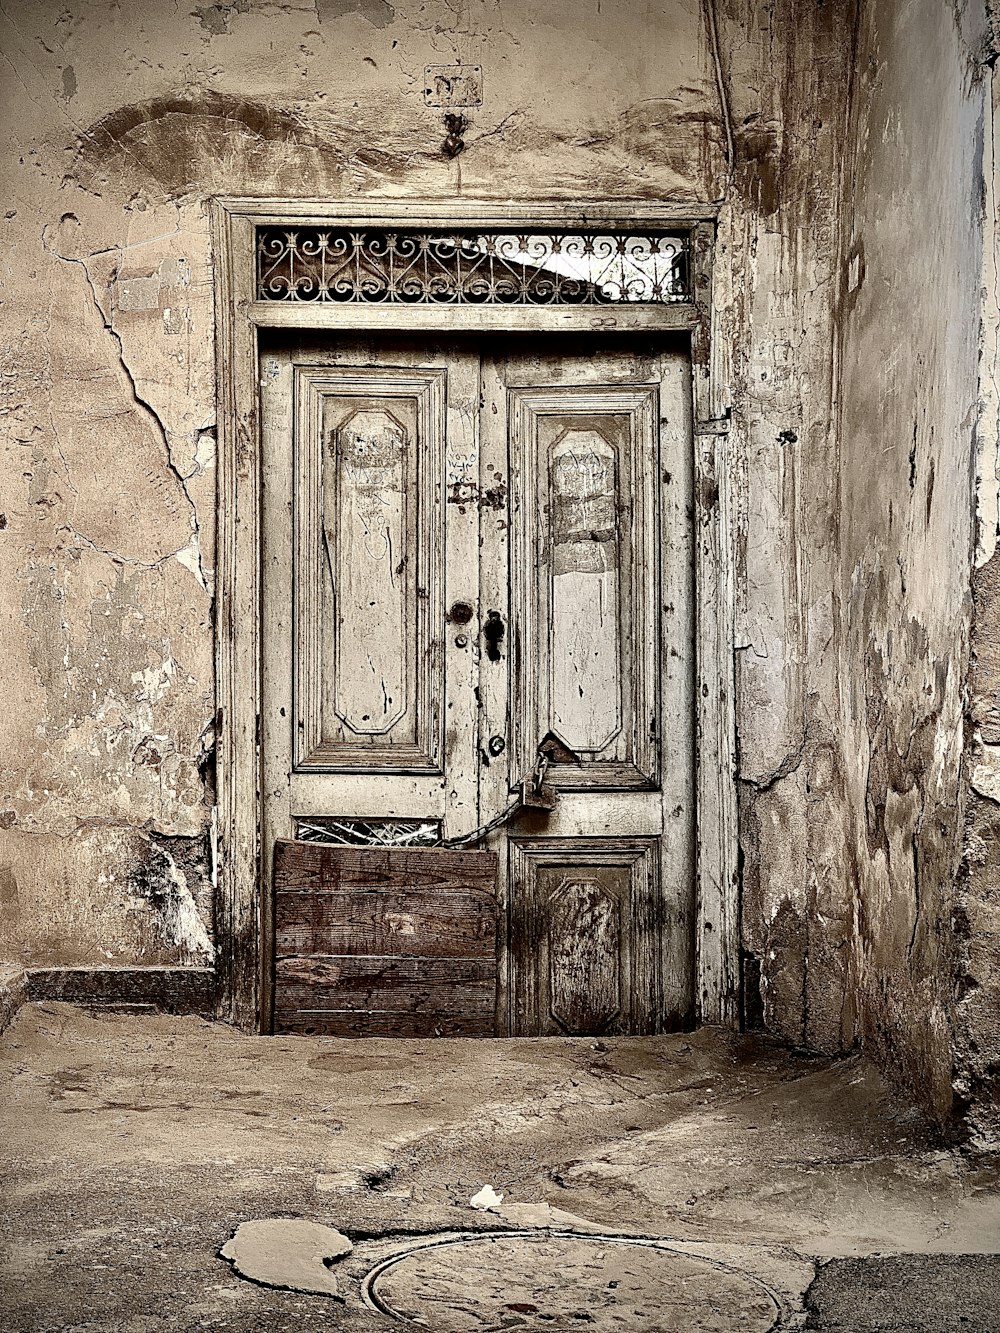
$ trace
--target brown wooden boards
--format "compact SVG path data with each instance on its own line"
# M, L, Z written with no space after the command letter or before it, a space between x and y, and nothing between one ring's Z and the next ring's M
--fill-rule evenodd
M497 929L496 885L497 857L492 852L421 848L363 848L278 840L274 857L275 909L275 1031L345 1036L490 1036L495 1030Z

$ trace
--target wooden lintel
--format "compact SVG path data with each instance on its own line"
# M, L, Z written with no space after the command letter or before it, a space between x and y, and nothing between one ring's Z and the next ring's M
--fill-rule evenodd
M376 303L371 304L304 301L257 301L252 302L247 311L250 322L258 328L280 328L433 332L573 332L618 333L687 331L698 327L700 315L696 307L690 303L641 305L557 306L476 305Z
M703 223L713 224L719 213L718 204L621 199L590 202L577 199L521 201L477 198L422 200L410 198L395 198L326 200L218 197L214 203L223 212L252 220L257 226L329 226L337 223L374 226L396 224L410 228L470 225L488 230L513 226L558 227L656 228L665 231L685 231Z

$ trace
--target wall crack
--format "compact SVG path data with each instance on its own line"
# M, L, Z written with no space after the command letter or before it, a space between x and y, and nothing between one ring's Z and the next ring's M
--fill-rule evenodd
M154 407L140 392L137 380L128 362L122 336L105 312L95 283L85 259L65 255L48 243L47 236L43 233L43 246L59 260L82 270L92 302L105 330L114 341L117 351L117 361L129 387L133 403L162 444L165 461L168 469L175 479L187 503L192 539L188 546L164 559L179 558L183 551L192 549L195 557L194 574L201 587L208 593L209 584L203 564L201 544L201 527L196 505L188 487L188 479L177 464L171 445L168 430ZM128 561L112 552L105 551L109 556L142 566L142 561ZM162 559L145 567L151 568L163 563ZM75 534L85 541L91 541L82 534ZM99 550L95 543L89 543Z
M782 781L798 770L805 758L809 737L807 733L795 750L791 751L772 772L763 777L757 778L741 775L740 781L746 785L753 788L758 794L769 791Z

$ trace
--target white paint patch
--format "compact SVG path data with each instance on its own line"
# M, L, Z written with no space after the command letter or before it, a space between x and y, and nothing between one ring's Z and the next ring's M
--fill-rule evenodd
M210 430L201 430L197 433L195 446L194 461L198 472L203 473L215 464L217 452L215 434Z
M190 324L189 310L185 307L165 307L162 313L164 333L168 335L177 336L187 331Z
M416 930L414 917L407 913L391 913L386 913L386 923L390 933L402 935L414 935Z
M211 858L211 882L214 888L218 888L219 837L218 805L213 805L211 811L210 834Z
M188 546L177 552L175 558L194 575L200 587L208 591L208 585L202 569L200 544L195 534Z
M159 667L147 668L132 674L131 681L140 686L136 698L143 702L156 703L163 699L172 685L176 669L176 663L169 655Z
M172 941L184 948L188 953L202 957L209 962L214 961L215 949L199 913L185 876L168 853L164 853L168 863L168 873L175 892L167 898L162 907L164 929Z

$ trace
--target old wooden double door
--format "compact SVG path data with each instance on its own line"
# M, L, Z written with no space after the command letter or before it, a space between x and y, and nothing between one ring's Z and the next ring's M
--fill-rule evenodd
M496 1034L649 1033L682 1024L691 1013L694 783L692 521L689 363L683 346L664 339L549 335L446 340L436 337L275 340L261 348L264 515L262 757L268 858L277 839L356 845L484 847L497 851L498 947L488 975L470 971L468 985L488 989ZM366 1006L382 1015L371 1031L394 1032L379 968L345 1000L303 995L301 966L271 921L276 1029L364 1032ZM324 1004L362 1015L350 1028L302 1023L301 1014L322 1015ZM432 942L408 959L410 981L443 966ZM524 783L550 790L540 805L518 806ZM336 981L344 967L329 957L308 974ZM395 883L396 920L408 920L406 881Z

